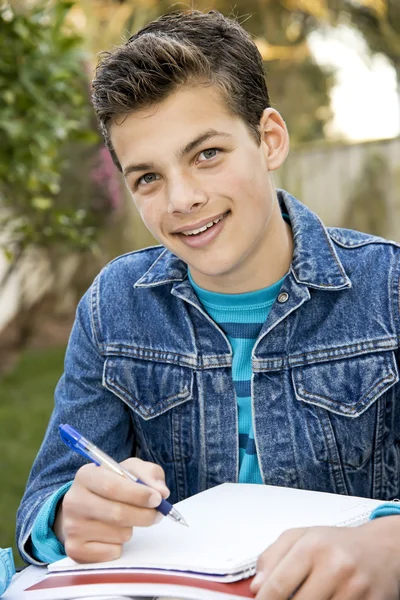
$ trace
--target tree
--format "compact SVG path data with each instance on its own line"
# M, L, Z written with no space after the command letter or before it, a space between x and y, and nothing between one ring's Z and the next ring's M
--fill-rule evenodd
M14 317L2 326L0 344L0 370L13 361L36 334L45 336L47 343L51 338L49 330L75 312L76 302L102 261L98 256L93 256L102 227L115 212L123 197L118 185L117 171L108 152L103 146L89 101L88 58L82 39L69 19L74 2L51 0L26 3L22 1L0 5L0 99L0 251L4 251L9 261L8 269L0 277L0 293L4 292L12 274L18 288L18 295L13 301ZM61 343L66 339L55 336Z
M61 179L67 164L66 145L78 142L89 147L99 143L99 137L90 123L87 78L84 68L85 60L80 36L65 23L73 3L66 1L25 6L21 3L3 4L0 10L0 96L2 103L0 114L0 223L3 234L0 243L10 259L9 274L18 264L26 249L32 246L49 247L87 248L93 244L96 236L96 217L84 201L71 199L67 203L60 201Z

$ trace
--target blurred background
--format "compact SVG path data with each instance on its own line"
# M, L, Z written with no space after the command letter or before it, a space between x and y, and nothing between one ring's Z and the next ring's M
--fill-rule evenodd
M205 10L213 8L238 19L253 36L264 59L271 100L287 122L292 146L289 159L276 175L277 186L284 187L313 209L329 225L350 227L400 241L400 0L197 0L187 3L158 0L78 0L72 1L0 0L0 483L0 547L14 546L15 515L32 462L40 445L53 404L53 390L62 370L64 353L77 302L103 264L119 254L155 243L139 219L108 153L101 141L90 105L90 84L99 52L122 42L141 26L165 12L190 8Z

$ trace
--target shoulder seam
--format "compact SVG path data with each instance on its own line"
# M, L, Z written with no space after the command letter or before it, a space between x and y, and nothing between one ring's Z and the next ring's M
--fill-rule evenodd
M143 248L125 253L116 257L110 261L105 265L104 266L102 270L103 270L115 262L126 257L132 256L134 255L148 252L150 250L165 250L165 247L160 244Z
M90 300L90 317L92 332L93 340L97 345L98 350L101 355L101 345L99 337L99 334L101 334L101 331L97 332L96 321L96 317L99 318L99 308L98 304L99 292L98 288L100 285L100 279L103 269L95 278L91 287L90 292L91 295ZM100 322L99 324L99 330L100 328Z
M366 236L365 239L356 243L346 243L342 240L335 236L335 232L330 228L326 228L333 242L342 247L348 249L364 247L364 246L376 244L378 245L391 246L400 249L400 243L393 240L388 240L377 236L373 236L368 234L363 234Z

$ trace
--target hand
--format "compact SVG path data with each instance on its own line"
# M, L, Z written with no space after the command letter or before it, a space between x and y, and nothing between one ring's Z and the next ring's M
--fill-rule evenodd
M64 497L56 518L54 529L57 536L64 544L67 555L78 562L103 562L117 559L121 554L123 545L131 538L133 526L150 526L161 520L163 516L153 508L158 506L163 498L168 497L169 491L165 484L164 472L158 465L135 458L130 458L120 464L151 487L131 481L103 467L99 467L93 464L87 464L79 469L71 487Z
M315 527L286 530L260 557L257 566L257 574L252 583L251 588L256 595L256 600L287 600L292 597L297 600L398 600L400 588L400 516L390 516L380 518L358 527Z

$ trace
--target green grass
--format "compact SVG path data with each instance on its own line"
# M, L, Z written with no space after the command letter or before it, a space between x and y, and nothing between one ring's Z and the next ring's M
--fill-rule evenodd
M13 547L16 564L22 565L24 561L19 557L15 544L15 518L17 509L24 491L27 478L33 461L39 448L52 410L54 389L63 369L63 360L65 347L38 351L26 351L14 371L0 378L0 547Z

